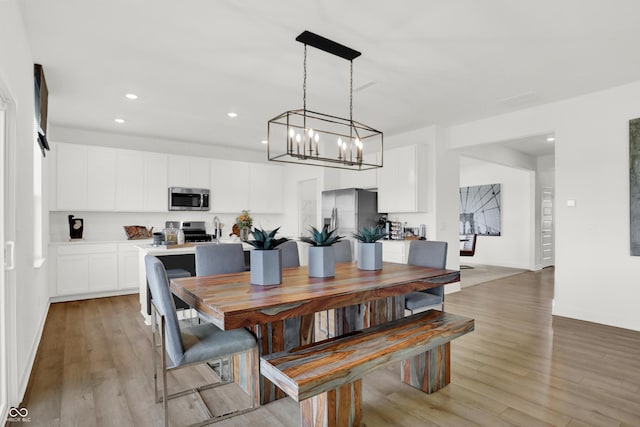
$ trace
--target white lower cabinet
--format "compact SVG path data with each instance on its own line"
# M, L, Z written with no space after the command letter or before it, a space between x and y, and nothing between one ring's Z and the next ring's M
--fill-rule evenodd
M55 281L55 285L51 287L52 297L63 297L72 295L78 298L87 298L99 294L111 294L126 290L138 291L138 277L137 250L134 244L98 243L96 244L57 245L54 250L50 250L50 254L55 256L55 267L50 278Z
M387 262L402 263L407 263L409 244L411 243L408 241L394 241L390 240L388 241L384 240L383 243L383 261Z
M139 286L139 275L138 267L139 258L137 246L130 244L118 244L118 289L122 290L129 289L138 290Z

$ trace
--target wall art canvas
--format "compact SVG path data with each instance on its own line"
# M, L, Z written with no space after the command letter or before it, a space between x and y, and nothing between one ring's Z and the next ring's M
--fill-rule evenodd
M490 184L488 185L472 186L460 188L460 235L474 234L490 236L501 236L501 184Z
M629 148L630 170L630 251L632 256L640 256L640 118L630 120L629 125Z

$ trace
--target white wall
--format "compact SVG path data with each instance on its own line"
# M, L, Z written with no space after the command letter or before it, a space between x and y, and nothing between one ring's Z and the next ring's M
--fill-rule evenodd
M15 316L15 330L9 331L10 339L7 350L15 366L10 366L9 404L17 406L22 398L26 387L48 308L48 290L46 280L47 262L39 268L34 268L34 239L33 148L35 143L34 126L34 106L33 61L22 25L22 20L16 1L0 1L0 79L8 89L15 104L15 164L16 201L15 206L17 210L15 230L5 230L8 236L15 233L16 269L15 274L16 280L15 289L9 289ZM11 335L15 336L15 343L11 343Z
M640 299L640 257L630 257L628 120L640 117L640 82L567 100L453 127L450 130L450 148L456 148L544 133L555 133L556 246L555 293L553 314L637 330L640 330L640 311L637 304ZM567 207L565 202L570 199L576 201L576 207Z
M501 236L478 236L475 256L461 261L490 265L494 265L517 268L533 269L534 259L534 247L533 242L535 230L534 220L535 192L535 174L530 171L522 170L470 158L462 157L460 163L460 187L493 184L501 184Z

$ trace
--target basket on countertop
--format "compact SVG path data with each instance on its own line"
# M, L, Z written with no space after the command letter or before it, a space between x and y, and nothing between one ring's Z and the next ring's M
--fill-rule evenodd
M153 227L150 229L148 229L144 226L123 226L127 236L128 240L148 239L152 238L153 231Z

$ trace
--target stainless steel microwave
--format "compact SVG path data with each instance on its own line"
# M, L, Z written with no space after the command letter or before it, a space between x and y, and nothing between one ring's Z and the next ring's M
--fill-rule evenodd
M209 200L210 190L206 189L175 187L169 187L169 196L168 207L169 211L209 211Z

